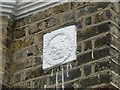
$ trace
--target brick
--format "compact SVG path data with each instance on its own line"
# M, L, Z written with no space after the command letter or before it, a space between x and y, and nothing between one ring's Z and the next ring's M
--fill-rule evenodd
M84 75L87 76L91 74L91 69L92 71L91 65L86 65L84 68Z
M24 28L20 29L17 29L13 31L13 34L14 38L18 39L25 36L25 32Z
M90 83L90 78L83 78L85 79L80 79L79 83L79 87L82 88L86 88L90 85L91 81Z
M98 38L96 38L95 43L95 48L98 48L102 46L109 45L111 42L111 38L110 34L105 35L107 36L102 36Z
M90 2L71 2L71 8L75 8L85 4Z
M111 58L115 60L115 61L119 63L119 52L115 49L111 47L110 48L110 54Z
M92 61L92 57L91 52L87 52L89 53L85 53L83 54L78 56L77 58L79 65L87 63L91 61Z
M97 50L93 52L94 58L95 59L99 59L110 55L109 52L109 48L102 48L104 49Z
M96 35L109 31L110 28L108 23L104 24L102 24L98 26L89 28L88 29L84 29L79 31L78 32L77 36L78 40L82 41L80 40L84 40Z
M15 52L14 55L14 60L20 59L23 58L34 55L37 55L39 53L38 48L35 44L34 46L32 46L28 48L23 49Z
M112 36L111 39L111 44L119 50L120 50L120 40L114 36Z
M101 8L103 9L107 7L110 3L108 2L99 2L101 3L96 3L96 5L95 5L98 10Z
M33 81L34 83L34 87L36 88L40 88L40 83L41 83L40 79L35 80Z
M6 71L10 72L11 68L11 63L6 63L5 68Z
M57 25L61 24L60 23L60 17L58 16L54 17L49 18L51 19L46 20L47 28Z
M94 22L95 21L94 23L102 22L103 21L111 19L111 15L112 16L110 11L108 10L104 10L106 11L102 11L96 14L94 20L95 18Z
M120 38L120 37L119 34L120 36L120 31L119 30L115 25L111 25L110 29L111 33L115 35Z
M34 37L31 37L22 39L19 40L15 40L12 46L13 49L16 50L29 46L33 45L34 43L35 45Z
M15 81L16 83L21 81L21 74L16 74L15 77Z
M38 77L42 75L44 71L43 71L42 67L40 67L34 70L32 70L31 74L34 76L31 78L34 78Z
M100 74L100 76L99 80L100 84L103 83L109 83L110 81L110 77L109 73L105 72L107 73Z
M81 15L82 16L95 12L97 10L95 6L94 5L90 5L85 7L80 8L82 7L78 8L79 9L75 12L77 13L77 17L78 19Z
M40 65L42 65L42 60L40 56L36 57L35 58L35 62L34 60L35 66Z
M76 69L68 71L69 77L67 77L67 73L65 73L65 81L71 80L77 78L81 76L81 72L79 68Z
M109 69L110 67L110 61L107 60L102 62L97 62L95 66L95 72L96 72Z
M23 81L26 80L33 78L33 75L32 70L27 70L29 71L26 71L24 76L23 77ZM22 73L22 75L23 75L23 74Z
M112 73L111 76L111 83L112 81L115 85L119 86L118 83L119 85L119 80L120 80L118 76Z
M29 58L28 60L27 58L25 62L22 62L24 69L32 67L32 64L33 60Z
M90 40L86 41L84 43L84 51L86 51L92 49L92 41Z
M75 19L75 14L74 16L75 12L74 11L70 11L70 12L63 14L62 21L62 23L65 23L71 21Z
M83 21L84 23L83 19L81 19L77 22L76 26L78 30L79 29L83 27Z
M42 30L38 24L34 24L30 26L29 27L29 34L34 34L41 31Z
M4 39L2 43L3 43L5 47L10 48L11 48L11 46L12 40L11 40L7 38L5 39Z
M89 25L92 24L92 18L91 17L87 17L86 19L85 17L85 25Z
M77 49L78 53L82 51L82 44L78 44Z
M98 75L94 75L90 77L90 84L89 82L90 86L99 84L99 82Z
M110 69L119 75L120 75L120 69L119 71L120 65L116 64L115 62L111 61L110 68Z

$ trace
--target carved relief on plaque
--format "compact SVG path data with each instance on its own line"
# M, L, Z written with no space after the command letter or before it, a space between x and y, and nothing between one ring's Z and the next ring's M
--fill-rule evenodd
M76 50L76 29L75 31L76 27L74 26L70 26L68 27L62 28L54 31L50 33L45 34L44 37L43 54L43 69L54 67L54 66L63 64L65 63L76 59L76 54L75 56L76 52L75 54Z

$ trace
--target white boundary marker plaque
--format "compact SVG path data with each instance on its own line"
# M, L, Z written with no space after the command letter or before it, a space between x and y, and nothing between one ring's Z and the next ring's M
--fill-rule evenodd
M73 60L76 60L76 28L74 24L73 26L69 26L64 28L56 29L58 30L53 31L50 33L45 34L43 38L43 69L49 69L58 65L61 65L65 63L69 62Z

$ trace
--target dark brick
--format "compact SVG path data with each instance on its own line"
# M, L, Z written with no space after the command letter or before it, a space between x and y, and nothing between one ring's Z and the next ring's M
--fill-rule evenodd
M84 51L86 51L92 49L92 41L90 39L89 41L85 41L84 44Z
M34 70L32 70L31 74L33 75L33 79L34 78L38 77L42 75L44 71L43 71L42 67L40 67L38 68Z
M108 2L98 2L100 3L96 3L96 5L95 5L97 9L102 8L103 9L107 7L110 3Z
M83 78L85 79L80 79L79 84L80 89L81 88L85 88L89 86L91 82L90 83L90 78Z
M110 55L109 52L109 48L105 48L98 50L94 51L94 59L99 59Z
M85 17L85 25L88 25L92 24L92 20L91 17L87 17L86 19Z
M109 31L110 28L108 23L104 24L102 24L98 26L93 27L86 29L85 29L78 31L78 36L77 34L78 41L81 40L79 41L84 40L96 35Z
M83 54L78 56L77 58L78 62L80 65L83 64L87 63L91 61L92 61L92 59L91 52L87 52L89 53L85 53Z
M77 51L80 52L81 52L82 47L81 44L78 44L77 47Z
M92 76L90 78L90 86L99 84L98 76L96 75Z
M21 81L21 74L16 74L15 77L15 81L16 83Z
M102 62L97 62L95 66L95 72L108 69L110 68L110 62L107 60Z
M90 6L86 6L81 8L82 7L78 8L77 14L78 13L77 15L78 19L81 15L82 16L95 12L97 10L95 6L93 5L88 5Z
M110 81L110 77L109 73L105 72L106 73L100 74L100 76L99 80L100 84L105 83L109 83Z
M86 65L84 68L84 75L87 76L91 74L91 69L92 71L91 66L92 65Z
M80 77L81 73L79 68L77 69L75 69L68 72L69 76L70 77L67 77L67 73L65 73L66 75L65 74L65 79L70 80Z
M80 21L79 19L79 23L78 21L76 25L77 29L79 29L83 27L83 19L82 19Z
M110 34L107 35L102 37L102 36L96 39L95 42L95 47L98 48L105 45L109 45L111 42L111 38Z

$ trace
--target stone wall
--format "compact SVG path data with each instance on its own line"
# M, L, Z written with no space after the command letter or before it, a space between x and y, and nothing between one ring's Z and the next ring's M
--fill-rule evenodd
M61 66L59 66L53 69L53 75L51 75L51 70L43 70L42 67L42 60L43 40L43 35L47 33L55 30L59 28L71 25L76 25L77 27L77 60L67 63L72 66L67 69L65 63L64 65L64 77L65 81L64 84L66 89L66 87L77 88L94 88L105 87L105 85L110 85L120 88L119 81L120 83L120 72L118 68L120 68L119 62L120 58L120 34L120 29L119 25L120 25L119 19L120 17L119 12L116 12L116 8L114 4L112 3L99 3L92 3L68 2L70 3L65 3L48 9L32 15L19 19L15 21L14 29L12 33L12 44L10 48L10 56L13 51L12 63L10 65L10 73L12 74L11 79L11 84L16 88L44 88L45 86L48 88L55 88L56 86L56 81L55 79L56 71L58 71L58 85L57 87L61 88L62 84L61 77L62 76L61 71ZM5 56L9 57L9 53ZM67 72L69 73L69 76L67 76ZM7 79L4 80L7 82Z

